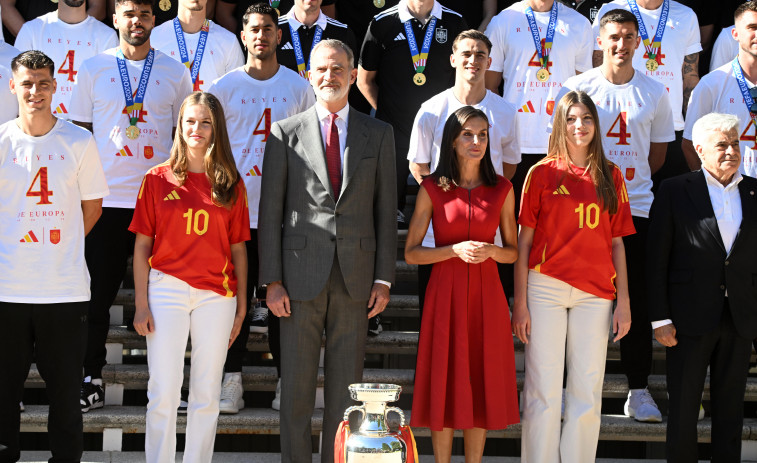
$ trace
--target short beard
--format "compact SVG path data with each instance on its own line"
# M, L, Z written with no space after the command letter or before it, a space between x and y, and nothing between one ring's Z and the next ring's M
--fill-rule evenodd
M348 94L349 90L349 85L345 86L335 91L327 89L314 89L316 97L326 102L332 102L337 101L343 98Z
M62 0L62 1L65 5L69 7L76 8L80 7L85 4L85 0Z
M149 41L151 30L143 29L145 34L141 37L132 37L128 31L124 34L120 35L129 45L136 46L140 46L144 44Z

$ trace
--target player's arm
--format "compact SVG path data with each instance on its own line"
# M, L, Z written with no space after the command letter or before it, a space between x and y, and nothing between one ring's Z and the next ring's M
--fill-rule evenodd
M650 146L648 161L650 168L651 174L655 174L663 165L665 161L666 154L668 142L662 143L651 143Z
M25 20L15 6L17 0L0 0L0 6L2 9L0 13L2 18L2 22L15 37L25 22Z
M379 88L376 81L377 71L368 71L359 64L358 69L357 84L359 89L366 99L374 109L377 109Z
M91 132L93 132L93 124L91 123L76 121L72 121L74 124L84 128L90 131Z
M600 66L603 62L603 51L601 50L594 50L592 56L592 62L594 67L596 67Z
M219 0L216 5L215 14L215 21L222 26L234 34L238 25L234 14L235 4L226 2L222 0Z
M701 161L698 156L695 149L692 141L683 137L681 146L684 154L685 159L690 170L693 171L700 169L701 165Z
M506 179L511 180L514 175L515 172L517 167L517 164L512 164L504 162L503 163L503 175Z
M420 184L422 183L423 177L430 174L430 163L421 163L409 162L409 168L411 173L414 179Z
M104 20L106 16L106 9L105 0L87 0L87 14L95 18L100 21Z
M699 82L698 65L699 67L699 52L685 56L682 68L683 84L683 114L686 115L689 101L693 90Z
M213 19L215 14L216 4L216 0L207 0L206 7L206 18L209 19Z
M498 90L500 85L502 82L503 74L502 72L494 71L487 70L485 74L485 85L488 90L490 90L496 94L499 94Z
M482 4L483 12L483 19L481 23L478 27L478 31L485 32L488 25L492 19L497 13L497 0L483 0L483 6Z
M321 7L321 11L327 16L333 19L337 19L337 15L335 3L331 5L322 5Z
M102 197L97 199L89 200L82 200L81 205L83 217L85 236L90 232L102 214L102 205L103 201Z

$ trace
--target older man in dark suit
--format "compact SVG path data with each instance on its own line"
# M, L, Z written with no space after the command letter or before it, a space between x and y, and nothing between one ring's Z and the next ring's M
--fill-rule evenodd
M710 392L712 407L712 446L713 462L736 462L740 460L743 419L743 400L751 350L751 340L757 336L757 207L757 180L740 174L739 121L736 116L712 113L701 117L693 127L693 142L702 164L702 170L675 177L663 182L651 208L648 247L649 312L657 340L667 347L667 378L669 397L669 413L667 433L667 457L669 462L697 462L697 417L708 366L710 370Z
M356 78L352 51L339 40L323 40L312 50L309 80L317 96L317 104L307 111L273 124L265 149L259 219L260 283L267 285L267 304L274 314L281 318L282 386L281 411L281 438L282 462L310 462L312 457L310 421L314 406L319 355L324 329L326 333L325 368L325 407L322 441L322 462L333 462L333 442L342 414L350 402L347 385L361 380L368 318L382 312L389 300L389 288L394 278L397 240L394 142L391 126L351 109L347 102L349 88Z

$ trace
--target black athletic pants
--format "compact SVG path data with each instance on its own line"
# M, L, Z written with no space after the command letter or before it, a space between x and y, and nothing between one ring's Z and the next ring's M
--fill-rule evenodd
M627 335L620 340L621 362L623 372L627 377L630 389L641 389L647 386L652 363L652 329L648 316L647 303L647 294L645 278L646 254L646 247L648 236L649 219L634 216L632 220L637 233L623 238L625 250L632 321L631 327Z
M82 417L79 400L81 384L82 340L86 333L88 302L78 302L51 304L25 304L0 302L0 444L8 448L0 451L0 463L15 462L20 458L19 436L20 432L20 416L19 403L22 399L25 382L32 362L36 361L37 367L46 384L46 390L50 405L48 421L48 436L52 457L49 462L79 462L83 452Z
M110 308L116 297L126 272L128 257L134 253L135 234L128 230L133 216L134 209L104 207L100 218L85 239L85 255L91 279L91 298L88 315L89 323L86 340L86 350L84 358L84 375L102 379L102 369L106 363L106 351L105 347L110 323Z

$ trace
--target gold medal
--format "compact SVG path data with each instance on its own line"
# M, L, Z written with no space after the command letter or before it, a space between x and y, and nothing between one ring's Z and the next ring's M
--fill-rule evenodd
M140 134L140 132L138 128L134 125L130 125L130 126L126 128L126 135L128 139L134 140L138 138Z
M646 61L646 69L649 71L655 71L657 70L659 66L655 58L651 58Z
M274 9L279 17L281 16L280 13L279 9L278 8L274 8Z
M537 71L536 75L537 79L541 82L545 82L549 80L550 76L550 72L546 69L542 68Z
M163 11L168 11L171 7L171 1L169 0L160 0L159 5L160 9Z
M422 73L415 73L413 77L413 82L418 86L423 86L426 82L426 76Z
M380 9L384 7L385 5L385 0L373 0L373 3L375 7Z

